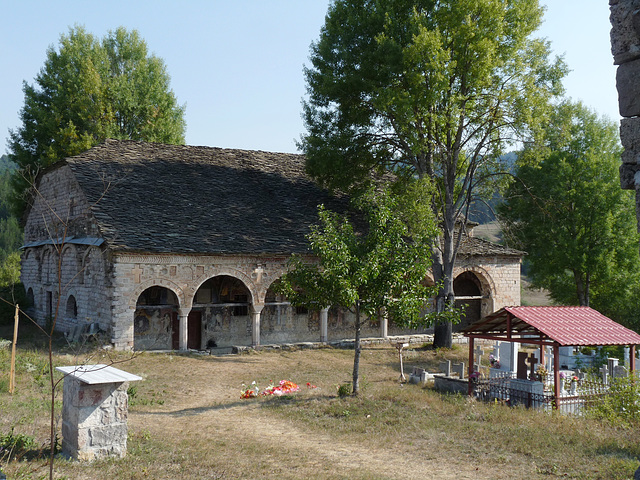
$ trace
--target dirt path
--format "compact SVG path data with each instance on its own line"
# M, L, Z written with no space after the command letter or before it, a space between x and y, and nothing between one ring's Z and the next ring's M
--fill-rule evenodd
M285 452L291 464L282 466L282 455L275 456L271 461L267 450L252 453L260 456L260 462L270 468L264 470L275 472L273 477L266 476L262 478L323 478L322 471L332 478L344 472L344 478L413 479L435 478L440 479L514 478L497 469L483 466L482 471L461 459L449 459L443 462L438 456L437 445L419 457L410 457L402 451L394 450L383 445L373 448L350 441L348 436L337 437L304 430L299 425L271 417L262 409L258 400L240 400L237 382L225 382L223 379L235 379L247 366L246 361L241 365L227 364L220 366L214 362L198 365L198 382L194 374L182 372L182 394L173 396L162 407L147 411L132 409L129 420L130 428L139 431L145 430L156 436L170 435L176 439L193 438L195 442L212 443L218 438L236 439L247 445L269 445L281 452ZM219 378L217 382L203 382L201 378ZM283 469L290 475L282 475L276 472ZM165 375L171 375L171 371L165 370Z

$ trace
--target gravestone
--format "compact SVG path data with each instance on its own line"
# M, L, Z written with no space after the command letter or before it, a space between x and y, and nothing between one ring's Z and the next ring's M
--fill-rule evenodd
M476 354L476 365L478 366L477 371L480 371L480 367L482 366L481 361L482 355L485 353L479 344L476 348L475 352Z
M409 378L409 383L413 384L417 384L425 381L426 379L426 373L424 369L417 367L413 367L411 374Z
M512 372L517 372L517 361L519 350L519 344L511 342L500 342L499 348L500 368L502 370Z
M624 346L624 364L625 366L630 365L630 349L627 345L625 348Z
M619 361L617 358L607 358L607 363L609 375L613 376L615 369L618 365Z
M451 368L452 373L457 373L460 379L464 379L465 371L465 364L466 363L462 362L458 364L453 364L452 369Z
M599 370L603 384L607 385L608 383L608 379L609 371L607 366L605 365L599 369Z
M527 356L527 352L518 352L517 375L516 374L517 379L527 380L528 376Z
M527 358L527 362L530 366L530 374L528 378L530 379L534 379L535 377L535 366L538 362L538 360L534 354L532 352Z
M450 376L451 372L451 362L452 361L449 360L442 362L439 365L439 370L447 376Z
M124 457L126 453L128 404L127 391L129 381L142 380L140 377L109 366L98 364L55 368L64 374L62 421L62 453L80 460L93 460L109 456Z
M625 378L628 376L628 372L625 366L618 365L614 367L612 374L611 373L612 378Z

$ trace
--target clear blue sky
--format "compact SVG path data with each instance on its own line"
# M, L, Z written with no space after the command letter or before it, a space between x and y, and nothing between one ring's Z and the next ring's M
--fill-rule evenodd
M47 46L58 45L58 38L75 24L83 25L88 31L100 37L119 26L138 30L152 52L164 60L172 79L171 86L181 104L186 104L187 144L291 152L296 152L295 142L303 131L301 116L301 101L305 93L303 65L308 62L309 46L318 37L329 1L325 0L180 0L129 1L113 0L106 2L79 0L0 0L1 23L0 80L0 154L5 153L8 130L19 125L18 113L23 103L22 81L31 83L44 63ZM565 83L567 95L586 104L603 115L618 121L617 96L609 40L609 9L607 0L546 0L547 14L539 36L549 38L556 54L563 54L572 71Z

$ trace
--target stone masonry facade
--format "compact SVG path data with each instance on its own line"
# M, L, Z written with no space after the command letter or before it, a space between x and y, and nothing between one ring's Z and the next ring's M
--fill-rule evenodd
M308 255L305 235L309 225L317 220L317 205L334 201L306 178L302 157L288 154L109 141L81 155L61 162L42 175L25 224L25 244L22 257L22 282L33 304L32 313L41 323L57 316L56 330L65 331L93 324L98 326L117 349L154 350L210 349L233 346L338 341L353 336L353 314L333 307L311 312L292 306L271 288L285 271L290 254ZM459 255L454 287L473 320L501 308L520 304L520 266L522 253L477 239L470 232ZM362 335L372 337L424 332L398 330L383 318L375 318L365 328Z

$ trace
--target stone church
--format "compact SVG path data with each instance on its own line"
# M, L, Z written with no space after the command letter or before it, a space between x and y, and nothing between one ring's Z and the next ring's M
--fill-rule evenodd
M109 140L93 148L55 164L40 175L33 203L27 213L22 261L22 281L33 306L33 314L40 322L55 317L57 330L66 331L93 324L108 334L114 348L139 350L208 349L233 346L333 341L353 337L353 318L349 312L334 308L312 311L294 307L271 288L285 271L290 254L309 255L305 236L317 218L317 204L340 210L346 208L346 199L331 196L305 175L303 155ZM454 286L459 302L467 305L467 324L502 307L520 304L520 252L475 238L471 231L461 247ZM371 320L362 335L377 337L415 332L400 331L383 318Z

